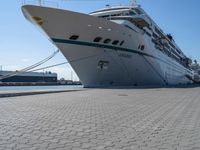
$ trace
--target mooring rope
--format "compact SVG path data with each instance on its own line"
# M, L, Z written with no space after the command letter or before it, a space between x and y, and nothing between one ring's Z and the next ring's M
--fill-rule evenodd
M76 62L87 59L92 57L101 56L99 55L105 52L102 52L102 53L89 56L83 57L69 61L61 63L60 63L53 65L48 66L41 68L36 69L34 70L30 70L31 72L36 71L42 70L55 67L58 66L59 66L71 63L72 62Z
M44 70L44 69L52 68L52 67L60 66L60 65L68 64L72 62L77 62L83 60L91 58L91 57L96 57L96 56L99 56L102 55L104 52L101 53L100 54L95 54L96 55L86 56L86 57L82 57L77 59L71 60L67 62L59 63L59 64L51 65L51 66L46 66L46 67L38 68L38 69L34 69L35 68L41 65L41 64L43 64L52 58L58 53L58 51L54 52L54 54L47 58L45 59L45 61L44 60L40 62L44 62L39 65L36 66L36 64L39 64L39 63L36 63L35 65L32 65L32 66L36 66L36 67L26 67L30 69L27 69L25 68L19 71L18 71L11 74L5 75L5 76L0 77L0 80L6 79L6 78L9 78L21 74L25 73L25 72L33 72L34 71ZM33 68L34 70L32 70ZM23 70L23 71L22 71Z

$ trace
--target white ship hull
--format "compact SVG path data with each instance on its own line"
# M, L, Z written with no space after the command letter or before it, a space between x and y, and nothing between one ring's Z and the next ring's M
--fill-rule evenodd
M191 72L185 67L156 49L150 41L151 40L147 35L142 35L136 31L133 31L119 24L92 16L69 11L50 8L26 5L22 7L23 12L27 19L42 29L53 43L60 49L75 71L86 88L87 87L112 86L132 86L136 85L141 86L146 85L169 85L186 84L192 82L185 77L187 74L191 75ZM115 46L111 44L97 43L92 41L97 37L108 38L114 40L125 41L124 45L120 46ZM68 38L72 35L77 35L80 37L76 40L71 40ZM138 49L138 45L142 45L145 45L145 50L142 51Z

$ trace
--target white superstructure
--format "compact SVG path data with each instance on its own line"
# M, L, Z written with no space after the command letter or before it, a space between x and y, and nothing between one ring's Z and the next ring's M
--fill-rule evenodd
M190 61L175 43L171 35L166 35L145 12L141 7L136 5L112 7L108 6L106 8L90 13L89 15L71 11L32 5L25 5L22 8L24 14L27 19L36 25L45 32L49 39L53 43L60 49L75 71L86 88L87 87L109 86L146 85L171 85L192 83L187 76L193 77L193 73L189 68Z

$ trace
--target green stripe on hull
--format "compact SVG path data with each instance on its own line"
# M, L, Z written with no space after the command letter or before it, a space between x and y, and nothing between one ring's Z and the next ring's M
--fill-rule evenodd
M103 48L115 50L118 50L126 52L135 53L141 55L143 55L155 58L157 57L141 52L140 52L136 50L124 48L115 46L101 44L88 42L80 41L67 40L63 39L52 38L52 40L56 43L63 43L77 45L88 46L90 47Z

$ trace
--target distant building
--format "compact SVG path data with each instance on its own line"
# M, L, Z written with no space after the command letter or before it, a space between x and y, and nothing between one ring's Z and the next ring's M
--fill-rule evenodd
M81 81L78 81L66 80L63 78L62 78L57 82L61 85L82 85Z
M57 75L56 73L46 72L42 73L44 72L37 73L39 72L24 72L26 73L19 74L15 76L3 79L1 82L27 82L25 83L32 82L48 82L50 83L57 82ZM3 76L10 74L15 73L14 71L0 71L0 77Z

